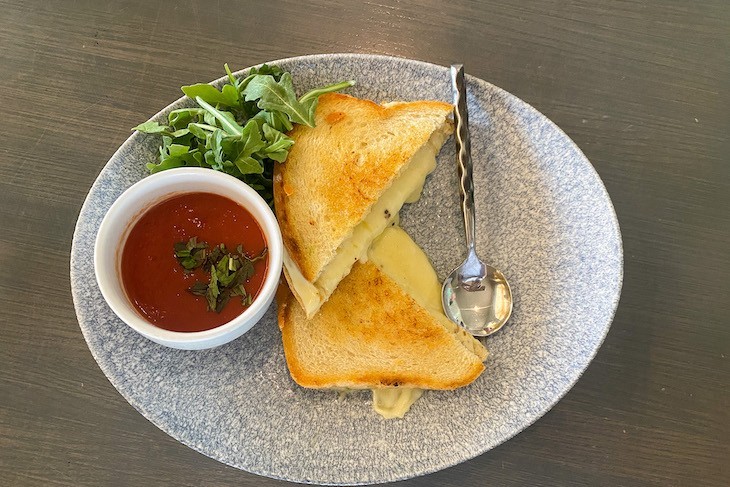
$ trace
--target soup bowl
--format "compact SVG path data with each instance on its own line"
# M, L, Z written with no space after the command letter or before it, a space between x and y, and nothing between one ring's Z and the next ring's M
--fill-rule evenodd
M153 174L141 180L126 190L113 204L103 219L96 237L94 249L94 263L95 275L102 295L113 312L127 325L150 340L168 347L192 350L216 347L234 340L252 328L263 316L272 304L281 274L283 247L281 234L276 218L265 200L247 184L229 175L206 168L176 168ZM268 263L262 285L252 302L240 315L227 322L208 330L187 332L172 331L157 326L139 312L130 300L124 286L121 270L122 251L127 237L135 224L146 211L157 204L179 194L200 192L217 194L232 200L247 210L258 223L266 242Z

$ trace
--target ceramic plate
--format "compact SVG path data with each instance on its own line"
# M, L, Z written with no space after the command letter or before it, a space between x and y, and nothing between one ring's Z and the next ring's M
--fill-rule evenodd
M619 297L622 278L622 251L620 233L609 195L587 158L559 128L526 103L490 84L470 76L468 98L475 176L478 244L480 254L508 276L515 298L514 313L507 327L485 341L490 353L484 374L468 387L454 391L428 391L402 420L384 420L372 411L369 391L338 398L336 393L301 389L289 378L273 307L251 331L228 345L205 351L179 351L159 346L135 333L112 313L101 296L94 277L93 242L104 214L118 195L145 175L144 163L156 157L157 139L137 133L124 143L108 162L91 189L79 216L71 256L71 282L78 320L92 354L112 384L145 417L180 442L226 464L261 475L298 482L349 484L376 483L408 478L439 470L482 454L526 428L546 412L570 389L590 362L609 329ZM291 72L299 91L350 78L358 82L348 93L378 101L432 99L451 101L448 68L411 60L369 55L334 54L300 57L272 62ZM437 168L428 180L421 201L402 210L402 226L430 256L441 279L461 261L463 244L453 140L448 141L439 155ZM171 110L191 103L180 99L154 117L160 120Z

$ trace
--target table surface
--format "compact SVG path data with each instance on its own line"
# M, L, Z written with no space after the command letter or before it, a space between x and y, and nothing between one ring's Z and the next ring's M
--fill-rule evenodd
M111 386L94 361L79 330L70 293L69 255L75 221L88 189L107 160L130 133L129 129L179 96L179 85L219 78L224 61L237 68L284 57L323 52L367 52L419 59L445 65L462 60L470 73L512 92L554 120L583 150L603 179L614 203L623 234L625 274L622 296L611 331L592 364L569 394L533 426L497 448L461 465L397 485L730 485L730 285L730 5L727 1L585 0L532 2L503 0L450 2L422 1L417 8L400 1L342 2L338 1L164 2L126 1L0 2L0 88L3 118L0 161L0 485L285 485L222 465L178 443L144 419Z

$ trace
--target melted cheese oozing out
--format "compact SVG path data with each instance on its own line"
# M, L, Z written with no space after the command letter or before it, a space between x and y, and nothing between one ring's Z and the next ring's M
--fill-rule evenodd
M436 273L427 256L405 231L398 227L392 227L385 230L373 243L368 252L368 259L394 281L417 302L433 314L442 314L440 284ZM382 389L373 389L373 409L386 419L402 418L416 400L421 397L423 390L416 388L384 388Z
M399 227L392 227L385 230L373 243L368 251L369 260L396 283L420 305L426 309L435 317L449 330L455 333L464 334L462 329L449 320L443 312L441 293L441 283L429 259L420 247L412 240L408 234ZM481 346L473 340L466 340L461 342L470 350L479 355L484 352Z
M373 389L373 409L386 419L402 418L414 402L422 396L424 390L416 388L401 388L399 389Z
M328 298L342 279L348 274L356 261L364 258L371 243L392 223L405 202L413 202L417 200L424 186L426 177L432 172L436 164L436 156L447 135L439 129L432 136L428 142L416 152L399 176L372 207L369 213L354 229L350 237L340 245L334 258L324 269L314 283L309 282L301 273L285 250L283 260L294 291L300 299L308 318L311 318Z
M368 259L393 280L420 305L427 309L433 314L443 314L441 300L441 286L436 273L429 259L424 252L410 237L406 232L399 227L392 227L385 230L373 243L368 252Z

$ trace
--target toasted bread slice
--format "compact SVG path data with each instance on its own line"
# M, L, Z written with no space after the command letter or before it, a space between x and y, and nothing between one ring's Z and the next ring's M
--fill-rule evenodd
M348 276L343 279L337 289L314 317L308 320L302 308L290 294L279 299L278 315L287 363L292 377L300 386L314 388L380 389L384 388L453 389L469 384L482 373L487 352L480 342L446 318L429 300L433 293L429 290L423 292L415 285L411 290L416 296L411 296L398 281L405 283L421 276L427 282L438 284L434 271L424 254L401 229L388 229L381 238L387 241L382 245L374 244L375 252L369 252L370 260L356 263ZM392 262L378 258L378 250L394 246L416 248L416 257L410 259L410 265L394 268Z
M356 261L365 254L370 244L394 219L405 202L415 201L420 194L426 177L435 167L435 156L452 130L448 117L452 112L452 106L446 103L430 101L392 103L386 106L340 94L327 94L320 97L315 116L316 128L298 126L289 134L295 141L285 164L276 165L273 188L276 214L281 228L285 248L284 271L292 291L308 317L312 317L331 294Z

